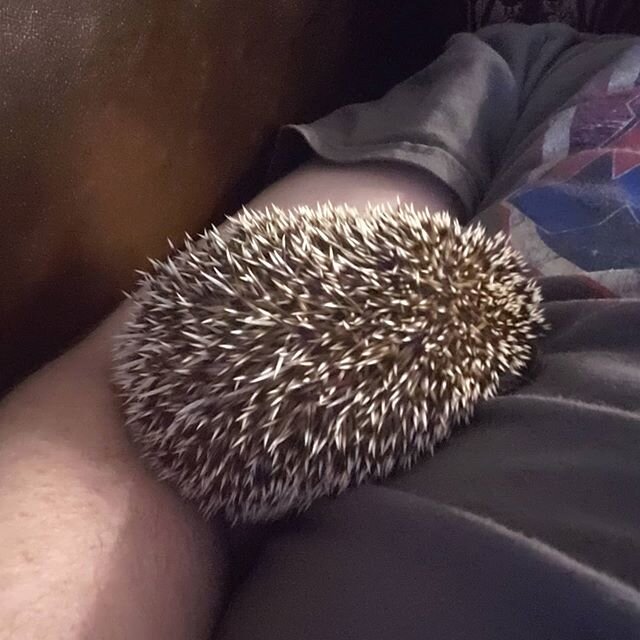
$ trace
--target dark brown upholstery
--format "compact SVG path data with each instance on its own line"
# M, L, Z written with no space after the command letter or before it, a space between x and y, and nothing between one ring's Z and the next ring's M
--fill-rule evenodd
M179 239L185 231L198 231L210 218L219 219L256 190L276 127L285 121L310 119L345 101L377 94L393 81L426 63L427 50L435 51L453 29L425 19L431 8L410 2L389 3L366 0L173 0L56 0L8 0L0 10L0 207L3 225L0 240L0 391L56 352L110 309L133 281L134 269L145 265L145 256L160 256L167 248L166 237Z

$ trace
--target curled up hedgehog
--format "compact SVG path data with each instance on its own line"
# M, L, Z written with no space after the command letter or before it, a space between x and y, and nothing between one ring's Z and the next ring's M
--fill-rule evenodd
M478 402L495 395L504 376L522 373L533 355L535 340L544 327L539 286L528 276L524 262L502 235L488 237L479 226L465 228L445 213L432 213L403 204L369 207L364 211L328 203L312 208L244 210L228 222L223 234L213 227L162 262L155 262L133 296L133 316L115 345L114 376L130 435L151 468L208 516L222 512L231 522L267 521L308 506L313 500L408 467L450 434L452 427L468 419Z

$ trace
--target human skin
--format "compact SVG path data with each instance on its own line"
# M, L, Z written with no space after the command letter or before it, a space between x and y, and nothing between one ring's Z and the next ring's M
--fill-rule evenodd
M113 338L125 323L129 308L124 304L84 340L21 384L0 403L0 640L103 640L194 640L209 638L215 626L224 589L225 567L224 526L216 518L207 523L169 487L157 481L144 467L128 439L110 382L110 351ZM458 206L446 188L427 175L409 167L381 164L340 167L312 161L262 192L248 206L258 209L272 203L284 208L326 200L362 207L368 202L410 201L433 210L454 210Z

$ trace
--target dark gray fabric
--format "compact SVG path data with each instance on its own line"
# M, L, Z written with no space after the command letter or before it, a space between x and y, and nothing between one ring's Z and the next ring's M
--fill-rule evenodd
M512 395L485 404L472 423L412 471L380 486L361 488L315 506L306 514L264 532L257 556L245 580L234 593L220 636L226 640L364 638L368 639L581 640L640 639L640 339L640 301L599 301L549 302L548 314L555 328L543 344L544 360L533 381Z
M640 299L593 299L594 290L576 278L553 277L544 282L547 315L553 329L540 343L541 358L525 385L482 406L469 426L460 429L432 458L382 484L353 490L336 499L320 501L306 514L255 532L257 544L237 543L238 559L253 552L231 598L219 635L225 640L287 639L582 640L640 640ZM314 124L284 132L279 154L289 154L291 142L302 140L328 161L353 162L372 158L407 162L434 173L456 190L472 214L498 174L504 180L500 190L517 181L518 148L542 119L547 118L586 81L632 45L629 41L608 40L599 58L588 45L591 40L559 26L528 30L518 26L487 29L479 37L464 35L431 67L375 104L348 107Z
M511 22L517 22L529 24L559 22L570 25L576 29L593 33L638 33L638 14L636 0L466 0L467 10L467 29L472 32L488 24Z

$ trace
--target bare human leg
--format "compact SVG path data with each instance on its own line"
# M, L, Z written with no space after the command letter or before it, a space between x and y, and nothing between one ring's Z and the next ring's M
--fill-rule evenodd
M126 304L77 346L17 387L0 405L0 639L77 640L208 639L215 623L224 581L224 544L220 522L205 523L191 508L144 470L127 439L109 383L110 344L127 316ZM381 164L340 167L314 162L304 166L258 195L248 206L258 209L272 203L282 208L328 200L362 207L367 203L405 200L434 210L449 209L455 216L457 204L446 188L426 174L409 167Z

